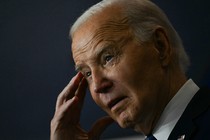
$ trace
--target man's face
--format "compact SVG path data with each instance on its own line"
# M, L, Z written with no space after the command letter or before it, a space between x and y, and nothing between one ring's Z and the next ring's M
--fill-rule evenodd
M73 56L77 69L82 72L86 79L87 79L92 97L97 104L115 120L116 120L121 127L130 127L135 128L137 124L144 124L151 125L156 117L161 113L159 109L164 104L161 104L164 96L162 92L162 87L164 79L164 73L159 60L158 52L153 43L151 42L141 45L132 37L129 34L126 30L116 32L115 30L103 28L97 28L101 25L98 23L92 24L89 22L79 28L75 33L72 39L73 40L72 49Z

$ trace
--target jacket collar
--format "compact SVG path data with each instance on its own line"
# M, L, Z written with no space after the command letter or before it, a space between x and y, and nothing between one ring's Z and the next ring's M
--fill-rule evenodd
M190 139L191 135L196 131L196 127L195 120L205 112L210 106L210 101L209 103L210 97L210 90L207 88L201 88L192 99L185 110L183 114L177 123L169 136L168 140L176 140L180 138L182 136L184 136L184 139L186 140Z

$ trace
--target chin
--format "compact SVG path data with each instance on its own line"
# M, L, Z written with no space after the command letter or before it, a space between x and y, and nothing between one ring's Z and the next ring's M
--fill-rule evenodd
M121 128L133 128L134 124L134 122L131 118L133 117L129 116L129 114L125 112L123 112L118 116L117 121L118 123Z

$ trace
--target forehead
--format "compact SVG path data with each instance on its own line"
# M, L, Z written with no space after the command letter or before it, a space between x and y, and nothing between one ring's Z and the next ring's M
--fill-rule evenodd
M103 43L112 42L120 42L124 40L130 36L131 35L128 24L128 19L121 14L121 9L114 7L116 8L108 8L101 12L95 15L89 19L78 28L73 35L72 40L72 51L74 59L78 52L81 53L82 51L89 50L95 50L96 47L102 45L100 44L106 45Z
M78 35L83 38L84 35L90 36L90 34L87 35L87 33L91 33L92 34L98 30L104 28L112 28L115 26L113 25L118 23L117 27L118 25L119 27L119 23L125 24L125 16L124 11L121 5L115 4L111 4L113 5L108 5L98 10L92 12L90 11L89 10L90 14L85 14L80 17L83 17L83 22L79 22L76 29L72 35L72 40L78 40ZM89 15L87 18L86 15ZM79 39L81 39L80 37ZM107 27L104 27L105 26Z

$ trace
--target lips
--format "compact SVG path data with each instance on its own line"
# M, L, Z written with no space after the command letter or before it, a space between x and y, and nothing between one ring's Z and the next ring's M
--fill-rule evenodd
M108 107L111 109L120 102L126 98L125 96L121 97L111 100L108 104Z

